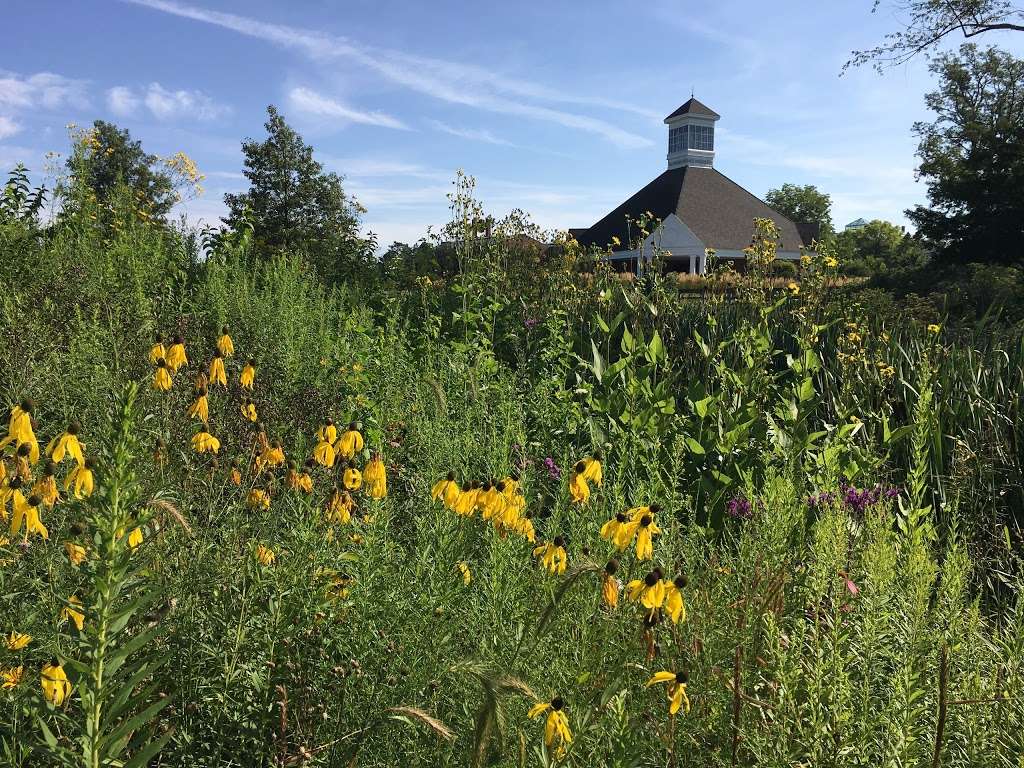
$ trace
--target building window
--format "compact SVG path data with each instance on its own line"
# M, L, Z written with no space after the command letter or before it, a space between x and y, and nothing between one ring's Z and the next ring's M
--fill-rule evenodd
M689 148L698 150L713 151L713 126L685 125L671 128L669 132L669 153L683 152Z
M687 126L671 127L669 134L669 152L672 153L684 151L686 148Z

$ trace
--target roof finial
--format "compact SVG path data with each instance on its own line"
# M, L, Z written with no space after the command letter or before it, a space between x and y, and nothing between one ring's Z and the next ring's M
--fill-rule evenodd
M691 88L691 99L694 98L694 90L692 85Z

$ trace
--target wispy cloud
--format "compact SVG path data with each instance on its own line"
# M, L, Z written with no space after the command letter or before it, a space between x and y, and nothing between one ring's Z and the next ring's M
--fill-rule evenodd
M106 94L108 108L117 116L126 117L135 115L143 105L155 119L165 121L184 119L206 121L217 119L231 112L230 107L216 102L209 96L198 90L171 90L154 81L143 89L134 89L123 85L110 88Z
M407 54L403 52L359 45L346 38L288 26L267 23L238 15L204 9L168 0L123 0L140 6L224 28L294 50L319 61L343 58L369 69L390 82L443 101L497 113L544 121L597 135L619 146L634 148L650 146L653 142L644 136L625 130L603 120L530 102L543 101L595 106L642 114L647 119L654 119L654 113L605 99L561 93L540 84L507 78L480 66Z
M381 112L368 112L359 110L305 87L297 87L291 89L288 95L288 100L291 107L301 112L318 116L338 119L349 122L390 128L402 130L410 130L407 126L396 118Z
M117 116L124 117L134 114L138 108L140 101L136 96L131 89L125 86L116 86L108 90L106 96L108 108Z
M453 126L438 120L428 120L429 124L436 130L450 135L469 140L502 146L514 147L518 145L499 137L485 129L466 128Z
M16 73L0 71L0 106L12 109L57 109L66 105L84 109L88 107L87 91L89 86L85 80L74 79L48 72L41 72L26 77L20 76Z
M0 140L3 140L15 135L22 129L12 118L0 115Z

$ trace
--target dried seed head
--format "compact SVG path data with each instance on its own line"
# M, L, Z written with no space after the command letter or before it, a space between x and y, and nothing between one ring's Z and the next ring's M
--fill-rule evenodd
M617 572L619 564L616 559L612 559L607 562L605 567L605 571L609 576L613 575Z
M554 711L558 711L562 710L565 706L565 702L560 696L556 696L550 701L551 707Z
M676 588L681 589L685 588L688 583L688 578L684 575L679 575L674 579L673 583Z
M449 471L447 474L446 478L448 482L453 482L455 479L455 475L454 471Z
M660 574L655 573L657 572L652 571L645 576L644 582L647 587L651 587L655 586L660 578Z

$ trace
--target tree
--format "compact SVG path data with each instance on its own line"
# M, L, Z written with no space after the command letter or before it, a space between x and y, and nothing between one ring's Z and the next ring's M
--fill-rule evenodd
M845 273L865 276L882 274L921 267L928 254L920 241L907 233L904 229L884 220L874 220L862 227L841 232L836 235L836 252Z
M245 140L242 145L245 167L244 173L251 185L246 193L224 195L230 213L224 222L236 230L247 224L252 225L256 252L265 256L280 252L302 252L326 279L335 280L352 274L368 261L373 251L373 241L359 236L360 216L365 210L344 192L341 179L336 173L325 173L321 164L313 159L313 150L285 121L274 106L268 106L267 136L265 141Z
M825 240L835 235L831 217L831 199L829 195L820 191L813 185L799 185L786 183L779 189L771 189L764 198L767 204L796 223L812 223L818 225L820 231L819 240Z
M1024 61L992 48L982 51L972 44L964 44L958 54L948 53L937 58L930 67L940 80L938 90L926 95L926 103L936 114L935 121L915 123L914 132L920 139L918 176L926 181L930 206L919 205L906 213L923 237L932 244L938 258L946 262L994 262L1019 265L1024 259L1024 87Z
M852 57L843 68L871 63L879 71L905 63L919 54L934 50L947 36L959 34L968 39L993 31L1011 31L1024 32L1024 10L1020 5L1003 0L904 0L893 5L908 16L903 29L886 35L882 44L870 49L852 52ZM875 0L871 13L876 13L881 4L881 0Z
M139 140L133 141L128 130L98 119L91 129L80 133L72 154L67 161L67 166L73 177L90 189L101 204L109 202L119 183L125 184L154 217L164 217L178 201L174 181L159 158L144 151Z

